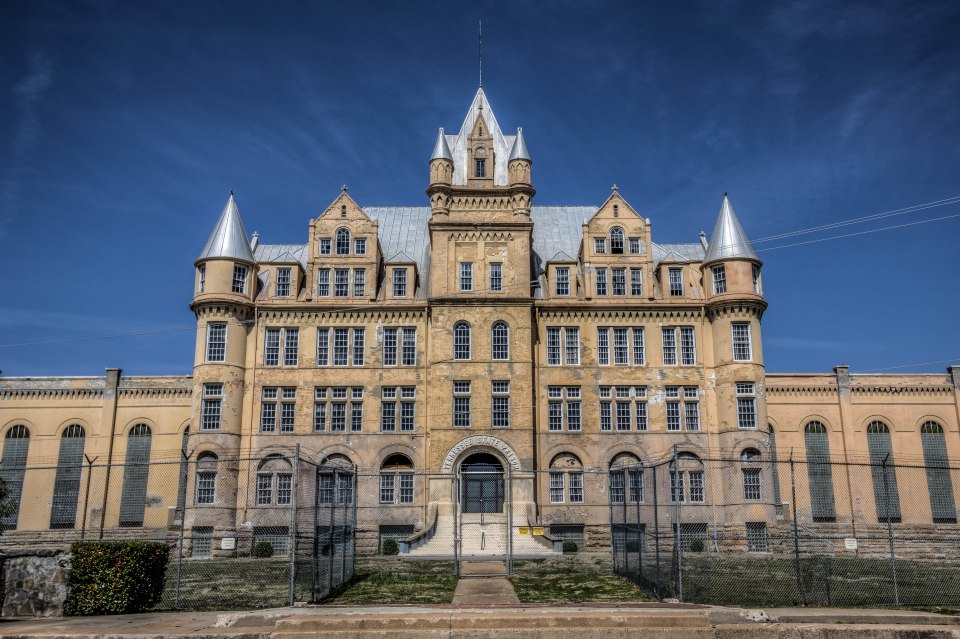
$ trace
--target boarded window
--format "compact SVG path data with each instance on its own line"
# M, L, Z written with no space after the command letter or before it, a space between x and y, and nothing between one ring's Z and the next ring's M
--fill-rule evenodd
M81 425L74 424L67 427L61 436L51 509L50 528L74 528L76 521L76 514L82 473L85 432Z
M901 515L891 439L888 427L883 422L875 421L869 424L867 430L867 439L878 521L883 522L901 522Z
M815 522L836 521L836 514L832 472L830 461L829 439L826 427L820 421L812 421L806 425L804 438L805 443L812 517Z
M29 430L23 425L15 425L7 431L3 444L2 461L0 465L0 477L4 482L8 491L8 503L12 505L11 511L0 520L0 526L4 530L16 529L24 481L24 477L29 445Z
M931 508L932 519L934 523L957 523L957 518L951 476L951 471L949 467L944 433L942 427L937 422L929 421L921 426L921 439L924 457Z
M119 525L123 527L139 527L143 526L151 444L151 429L145 424L137 424L130 432L127 443L120 508Z

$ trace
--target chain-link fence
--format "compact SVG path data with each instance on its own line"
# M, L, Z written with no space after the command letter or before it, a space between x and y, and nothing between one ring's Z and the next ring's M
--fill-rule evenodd
M610 471L610 518L615 572L625 576L658 598L675 598L689 602L745 606L898 606L957 605L960 601L960 538L954 501L960 469L934 465L920 466L892 465L886 456L876 463L842 463L828 460L762 461L747 452L739 459L702 459L684 452L657 464L616 468Z
M314 463L300 458L298 447L293 454L272 454L256 458L223 458L209 452L176 461L99 465L90 459L74 466L2 468L0 473L17 508L3 520L0 551L11 552L42 548L65 549L74 541L144 540L168 543L171 548L162 607L181 609L239 609L281 606L299 602L317 602L354 577L356 510L356 473L350 466Z

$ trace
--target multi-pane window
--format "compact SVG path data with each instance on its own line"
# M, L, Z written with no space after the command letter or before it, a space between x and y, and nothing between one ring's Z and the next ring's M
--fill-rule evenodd
M392 279L393 283L393 293L394 297L405 297L407 294L407 268L393 268L392 271L393 275Z
M350 406L350 428L351 432L359 432L362 430L363 408L363 388L353 387L351 398L359 401L351 401Z
M888 426L881 421L872 421L867 428L867 442L870 459L877 517L879 522L892 522L899 523L901 519L901 512L895 465L890 434Z
M471 381L453 381L453 423L454 427L465 427L469 428L471 425Z
M598 328L597 360L599 365L609 365L609 328Z
M349 293L349 269L335 269L334 274L334 297L347 297Z
M562 349L561 334L561 329L558 327L547 327L547 364L553 366L559 366L561 363L561 353Z
M297 366L298 360L299 330L296 328L284 328L284 357L283 362L284 366Z
M288 473L277 473L277 486L276 501L277 505L287 505L291 504L292 498L292 474Z
M732 336L732 343L733 357L734 361L752 361L752 347L750 323L746 322L734 322L731 324Z
M219 430L222 412L223 390L223 383L204 383L203 390L201 421L200 429L204 431Z
M333 366L347 366L349 361L348 359L349 347L349 328L334 328L334 335L333 360Z
M256 499L257 505L270 505L273 500L273 474L258 474L257 476Z
M815 522L836 521L836 513L828 434L825 426L820 421L811 421L805 426L804 435L812 518Z
M461 321L454 324L454 360L467 360L471 359L471 328L468 323Z
M414 502L414 473L407 471L405 472L381 472L380 477L380 495L379 500L381 504L409 504Z
M318 251L320 255L330 255L332 252L332 245L331 238L327 237L319 238L318 245Z
M364 366L364 361L365 333L365 328L359 327L353 329L353 349L352 366Z
M683 281L683 272L681 268L668 268L669 288L669 292L671 296L682 296L684 292Z
M485 158L475 158L475 171L474 175L478 178L482 178L486 177L485 164Z
M118 523L122 527L143 527L146 503L146 496L150 467L149 463L152 440L152 433L149 426L141 423L134 426L129 432L126 452ZM6 449L10 442L10 433L9 431L4 447L4 462L7 462Z
M760 282L760 268L756 265L752 265L752 277L753 287L754 293L759 295L761 291Z
M295 415L296 387L263 387L262 393L260 433L272 433L277 432L278 413L279 415L279 433L292 433L295 429Z
M570 293L570 276L569 267L556 267L555 295L560 296L568 296Z
M630 351L631 341L629 331L633 330L633 365L643 365L645 360L644 351L644 345L643 328L639 327L629 328L623 327L606 328L602 327L598 329L598 342L597 355L598 365L611 365L611 330L612 332L612 364L617 365L627 365L631 364Z
M402 336L402 351L401 364L404 366L416 366L416 327L408 327L403 329Z
M324 432L329 428L329 432L347 432L348 406L349 406L350 428L351 432L360 432L362 428L363 404L363 387L354 387L337 386L333 387L315 387L314 417L314 432ZM350 400L348 405L348 395Z
M276 293L276 297L286 297L291 295L291 286L292 272L290 267L279 267L277 270Z
M610 246L612 254L624 254L624 233L621 227L613 227L610 232Z
M235 264L233 273L232 288L233 293L245 294L246 290L247 274L247 266Z
M367 242L366 238L356 238L354 241L354 253L357 255L366 255L366 246Z
M642 469L628 469L622 468L611 472L610 477L610 499L611 503L622 503L629 497L629 503L642 503L644 500L644 475ZM629 484L629 494L627 491L627 479Z
M198 276L197 293L200 294L204 292L205 286L205 265L200 265L198 268Z
M493 262L489 264L489 290L492 292L502 292L503 288L502 263L498 262Z
M324 432L327 428L328 402L328 387L315 387L314 420L314 432Z
M722 264L712 267L712 274L714 294L720 294L725 293L727 289L726 285L725 268Z
M221 362L225 361L226 336L226 323L218 322L207 324L206 357L206 362Z
M677 365L676 335L676 329L672 327L662 329L662 353L664 365Z
M680 502L688 501L694 503L703 503L705 499L704 473L702 470L690 471L676 471L670 470L670 489L671 501L675 502L679 499Z
M264 366L280 366L280 346L282 340L283 346L283 366L297 366L298 362L299 332L298 328L288 327L284 328L269 328L265 329L264 352Z
M473 291L473 264L469 262L460 262L460 291L465 292Z
M60 439L59 452L51 504L50 528L55 529L73 528L75 526L84 457L85 431L80 424L72 424L63 431Z
M288 505L292 503L292 473L258 473L257 478L256 497L257 505ZM273 491L276 486L276 492Z
M756 418L756 398L755 385L751 382L737 382L735 386L736 394L738 425L739 429L756 429L757 425Z
M328 297L330 294L330 269L328 268L318 269L317 284L317 297Z
M195 499L197 505L207 505L215 503L216 471L211 471L207 470L197 472L196 479L196 492Z
M321 327L317 329L317 348L316 361L318 366L325 366L329 365L329 340L330 328Z
M551 472L549 475L549 498L551 503L563 503L565 491L564 488L564 473L560 472Z
M599 255L606 254L606 238L599 238L594 238L594 253Z
M549 497L551 503L563 503L568 500L571 503L581 503L584 501L583 482L583 472L569 472L551 471L549 474Z
M353 284L353 293L354 297L361 297L365 295L366 286L365 269L354 269L353 272L354 279Z
M493 428L506 428L510 426L510 381L492 381L492 382L492 419L491 424Z
M767 526L766 522L746 522L746 530L747 552L768 552L768 539Z
M628 348L628 329L624 327L615 327L613 330L613 350L614 356L613 361L615 365L629 365Z
M566 365L580 365L580 350L579 327L565 327L564 331L565 353L565 361Z
M743 477L744 499L757 501L762 499L761 477L761 470L758 468L746 468L742 469Z
M633 359L633 365L637 366L641 366L645 365L645 338L644 329L641 327L632 327Z
M700 431L699 389L695 386L680 387L676 386L666 386L665 391L665 403L668 431L679 431L683 429L690 431Z
M643 288L642 269L636 268L630 268L630 276L631 296L643 296Z
M612 276L612 294L615 296L622 296L626 295L626 268L611 268Z
M396 366L398 361L397 355L398 345L398 334L400 329L391 327L384 329L383 338L382 365L387 366Z
M597 296L606 296L608 293L607 274L608 272L606 268L595 268L595 287Z
M336 255L348 255L350 250L350 231L346 228L341 228L336 231Z
M509 360L510 356L509 349L509 327L504 321L496 321L492 327L492 360Z
M957 515L945 437L942 426L934 421L927 421L921 427L920 434L926 472L932 519L933 523L957 523Z
M347 366L351 363L355 366L363 366L365 359L365 329L361 327L350 328L342 327L333 328L321 327L317 329L317 366L331 366L331 339L330 335L332 330L332 366Z
M678 342L680 353L680 364L684 366L694 366L696 362L696 352L694 327L667 327L662 329L663 365L674 365L678 364L677 352Z
M641 254L641 239L638 237L630 237L629 240L629 252L632 254Z
M381 414L381 432L394 432L398 430L402 432L409 432L415 430L415 402L416 390L414 386L405 386L401 387L382 387Z
M564 418L566 418L566 429L570 432L578 432L582 431L581 404L581 388L577 386L548 386L548 431L562 431L564 427Z
M396 366L399 362L404 366L414 366L416 362L416 327L397 328L389 327L383 329L383 348L382 357L384 366Z
M637 431L647 431L647 419L646 386L599 386L599 401L600 428L601 432L622 431L631 431L635 424Z

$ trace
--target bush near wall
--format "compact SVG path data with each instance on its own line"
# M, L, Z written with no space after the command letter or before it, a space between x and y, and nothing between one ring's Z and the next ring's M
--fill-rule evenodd
M79 542L71 545L72 567L70 573L70 592L64 606L64 615L88 615L132 613L147 610L155 606L161 601L164 585L164 578L169 556L169 546L165 543L132 541L128 542Z

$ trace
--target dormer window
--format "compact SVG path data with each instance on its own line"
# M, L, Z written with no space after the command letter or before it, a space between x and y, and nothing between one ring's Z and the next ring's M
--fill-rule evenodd
M366 255L366 245L367 241L366 238L356 238L354 242L354 253L357 255Z
M287 267L277 269L276 294L277 297L286 297L291 295L291 268Z
M611 254L624 254L624 233L622 228L618 227L613 227L610 232L610 238Z
M346 228L339 228L336 233L336 255L349 255L350 251L350 231Z
M671 296L682 296L684 292L683 279L683 272L681 268L668 268L669 284L669 291Z
M480 178L486 177L485 158L475 158L475 177Z
M320 255L330 255L332 251L332 245L331 238L319 238L319 246L318 250Z

